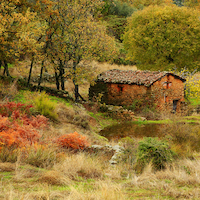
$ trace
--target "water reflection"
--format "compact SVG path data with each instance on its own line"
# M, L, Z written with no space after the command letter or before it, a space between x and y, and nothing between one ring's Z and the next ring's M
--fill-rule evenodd
M143 125L135 124L130 122L128 123L118 124L113 126L107 127L101 131L100 130L100 135L105 137L109 140L117 140L121 138L129 136L130 137L138 138L149 137L164 137L165 135L165 128L169 125L165 124L147 124Z

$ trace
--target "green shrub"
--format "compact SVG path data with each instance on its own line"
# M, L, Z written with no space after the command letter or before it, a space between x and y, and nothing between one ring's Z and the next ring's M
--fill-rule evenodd
M104 0L105 3L101 11L101 12L104 16L109 15L115 15L123 17L126 17L131 16L132 13L136 11L137 11L137 9L131 6L130 5L130 4L116 0L112 1L113 0Z
M141 142L140 140L139 145L137 151L137 157L136 170L140 172L141 172L148 163L151 163L154 169L157 170L165 168L166 163L168 163L172 161L175 154L170 148L167 142L160 140L158 140L158 138L145 137Z
M42 92L36 96L33 103L36 108L40 114L45 116L53 120L57 120L58 118L58 116L55 110L57 105L57 103L53 101L51 101L49 97L45 92Z

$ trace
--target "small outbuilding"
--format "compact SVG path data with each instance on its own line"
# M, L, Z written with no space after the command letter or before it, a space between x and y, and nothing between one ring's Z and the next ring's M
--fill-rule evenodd
M184 102L184 85L185 79L179 76L169 72L149 71L138 71L127 70L129 71L114 69L101 73L103 74L98 75L97 79L94 85L90 87L89 92L89 97L92 101L93 98L101 98L101 101L107 104L116 105L125 105L129 106L135 103L152 106L154 105L159 110L167 109L171 111L180 111L181 106L181 102Z

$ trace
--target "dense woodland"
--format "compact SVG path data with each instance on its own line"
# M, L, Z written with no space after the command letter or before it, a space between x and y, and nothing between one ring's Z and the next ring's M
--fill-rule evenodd
M199 13L200 5L199 1L186 0L182 1L162 0L103 0L105 1L96 0L92 1L84 0L2 0L0 4L0 37L1 41L0 50L0 66L4 67L3 75L10 76L8 65L27 59L31 60L30 68L28 76L27 85L30 83L32 72L36 62L40 61L41 68L40 77L38 81L38 86L40 86L44 70L47 71L50 65L53 69L55 76L57 89L65 90L65 84L64 77L68 77L72 79L75 87L75 100L79 99L79 93L78 80L83 77L85 78L90 77L88 66L84 68L84 64L79 68L79 63L86 60L94 60L119 64L136 64L140 69L157 70L167 70L175 67L180 70L184 67L190 70L199 69L199 64L200 28Z

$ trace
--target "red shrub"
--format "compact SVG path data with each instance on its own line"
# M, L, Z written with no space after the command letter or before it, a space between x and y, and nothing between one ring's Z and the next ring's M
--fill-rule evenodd
M60 137L56 139L56 143L62 147L64 148L75 149L82 149L82 150L88 147L89 145L88 141L87 141L86 137L81 135L76 132L72 133L63 135Z
M8 103L0 104L0 114L3 116L9 117L13 115L13 111L14 112L17 112L14 115L16 117L22 116L25 115L30 115L31 111L30 113L30 108L34 106L30 105L26 105L21 103L10 102L6 102Z
M4 104L0 104L0 116L5 117L11 117L14 123L16 121L21 124L26 125L31 125L35 128L37 129L40 128L44 128L47 126L48 120L47 118L41 115L39 115L35 117L30 115L31 114L30 109L30 108L34 106L30 105L27 105L19 103L12 102L8 102ZM4 126L0 124L0 131L3 130ZM1 124L1 119L0 122Z
M10 125L11 127L11 122L9 121L7 117L2 117L0 114L0 132L4 131L5 130L9 129Z
M28 118L29 117L25 116L22 118L21 119L21 120L24 126L25 125L31 125L35 128L37 129L44 128L48 125L48 118L47 118L42 115L37 115L36 117L32 116Z

